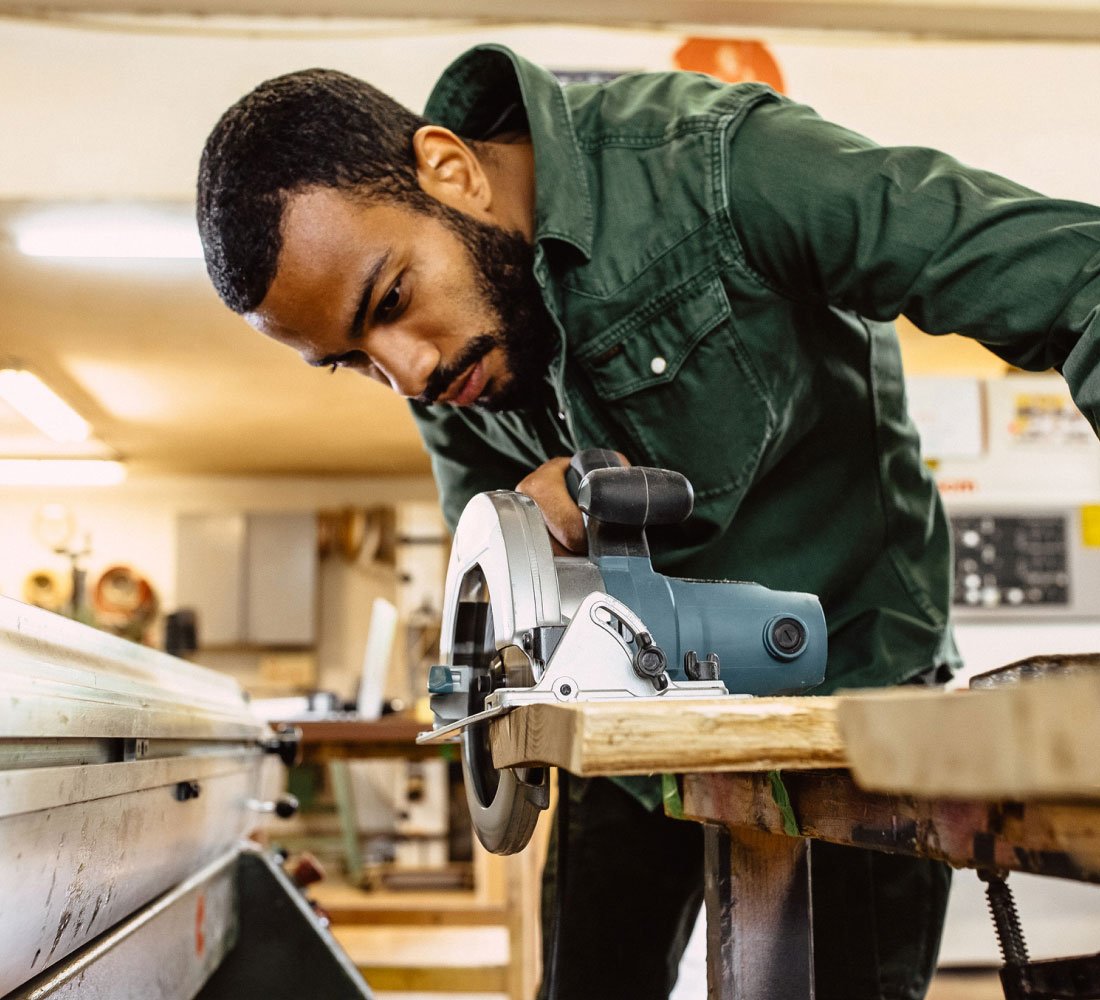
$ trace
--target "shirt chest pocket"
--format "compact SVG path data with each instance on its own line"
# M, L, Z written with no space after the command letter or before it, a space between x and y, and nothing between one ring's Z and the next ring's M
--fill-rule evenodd
M653 299L585 344L575 356L590 387L596 437L602 437L604 446L619 447L636 461L676 469L690 478L699 494L724 492L746 486L769 435L773 419L763 386L735 329L725 288L717 277L689 282Z

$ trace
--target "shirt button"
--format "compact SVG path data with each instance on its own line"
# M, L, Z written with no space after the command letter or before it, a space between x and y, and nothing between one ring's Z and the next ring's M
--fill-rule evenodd
M659 375L664 373L668 366L666 359L660 356L652 358L650 365L651 370L654 374Z

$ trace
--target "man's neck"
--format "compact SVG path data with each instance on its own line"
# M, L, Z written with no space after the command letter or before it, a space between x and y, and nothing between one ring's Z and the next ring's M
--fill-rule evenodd
M482 161L496 196L500 201L501 216L509 222L508 227L521 233L530 243L534 240L536 191L533 147L528 135L518 133L500 134L482 145L490 152Z

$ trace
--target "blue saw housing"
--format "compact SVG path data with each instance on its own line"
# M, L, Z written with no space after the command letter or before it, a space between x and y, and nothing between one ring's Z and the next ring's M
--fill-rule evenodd
M720 677L730 692L761 696L803 693L824 681L827 657L827 630L823 612L817 597L806 593L775 591L755 583L686 580L662 575L654 570L648 556L600 556L594 560L609 594L633 610L650 629L653 638L668 658L668 674L673 681L689 680L683 665L689 650L702 659L713 653L719 656Z
M648 526L679 524L691 516L694 498L691 483L673 470L625 466L617 452L593 448L574 455L566 478L568 486L586 518L589 557L600 571L606 591L641 617L666 656L670 680L691 680L684 661L691 652L701 661L716 653L720 664L719 676L731 693L770 695L802 693L824 681L827 657L827 627L818 597L806 593L774 591L756 583L686 580L662 575L653 570L645 530Z

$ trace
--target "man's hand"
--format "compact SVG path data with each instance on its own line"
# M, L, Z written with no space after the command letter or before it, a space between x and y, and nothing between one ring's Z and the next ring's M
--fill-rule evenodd
M584 555L587 550L587 540L582 513L568 492L565 475L570 463L570 457L559 457L548 460L527 476L516 487L516 491L529 496L538 506L551 536L551 545L555 555Z
M584 555L587 551L587 538L582 513L569 493L565 476L571 460L568 456L549 459L521 481L516 487L516 491L531 497L538 505L551 536L551 545L555 555ZM622 455L623 464L629 464Z

